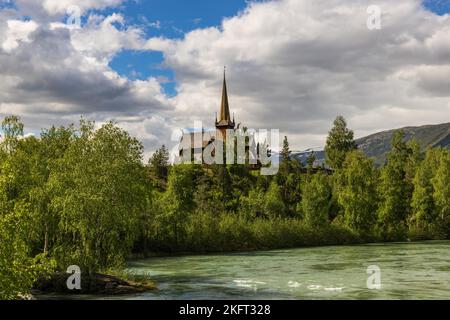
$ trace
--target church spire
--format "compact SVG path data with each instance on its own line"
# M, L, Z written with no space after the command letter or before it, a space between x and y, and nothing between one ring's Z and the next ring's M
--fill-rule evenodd
M226 67L224 67L224 75L223 82L222 97L220 113L220 117L218 122L216 122L216 126L219 127L225 127L234 128L234 121L231 120L228 99L228 97L226 79Z
M223 83L222 98L220 116L220 120L230 121L230 114L229 107L227 90L226 77L226 69L224 66L224 74Z

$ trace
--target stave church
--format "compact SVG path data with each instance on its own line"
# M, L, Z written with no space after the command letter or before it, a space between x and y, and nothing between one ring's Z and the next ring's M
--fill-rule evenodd
M201 163L203 155L203 151L211 144L220 141L224 144L226 143L227 135L227 130L235 130L239 129L239 124L237 128L233 114L233 120L231 116L229 104L225 69L224 72L222 91L222 95L219 116L218 118L216 112L215 129L211 130L206 130L203 128L197 132L183 132L179 145L179 157L185 161L187 157L191 161ZM245 149L249 149L247 145Z

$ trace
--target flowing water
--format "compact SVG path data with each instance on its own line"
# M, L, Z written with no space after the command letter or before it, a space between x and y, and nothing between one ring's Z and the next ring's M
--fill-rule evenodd
M146 275L157 282L159 291L119 298L130 299L450 299L450 241L432 241L427 242L383 244L306 248L242 253L156 258L130 261L128 271L142 275ZM380 271L381 289L368 289L367 282L371 275L368 271L368 266L378 266Z

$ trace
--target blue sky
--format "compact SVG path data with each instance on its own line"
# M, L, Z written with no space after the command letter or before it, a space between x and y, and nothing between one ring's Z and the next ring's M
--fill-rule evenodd
M441 15L450 12L450 0L424 0L424 4L427 8L436 13Z

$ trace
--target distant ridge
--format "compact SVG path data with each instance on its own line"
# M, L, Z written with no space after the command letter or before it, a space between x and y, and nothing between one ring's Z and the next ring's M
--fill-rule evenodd
M391 150L391 140L394 132L398 130L403 130L405 134L405 139L408 141L414 139L420 144L422 151L423 151L429 148L439 147L450 148L450 123L442 123L444 124L418 126L416 127L406 127L398 129L389 130L373 134L356 140L358 147L368 156L374 158L377 165L382 165L386 159L386 154Z
M418 126L414 127L412 126L379 132L356 140L358 147L368 156L374 159L376 165L380 166L384 164L387 154L390 150L393 133L398 130L404 130L406 142L412 139L417 140L421 147L421 150L424 151L430 148L441 147L450 149L450 123L442 123L444 124ZM293 152L292 157L297 159L304 164L306 164L306 160L311 153L309 150L304 152ZM313 152L316 159L315 165L321 165L325 160L325 154L323 150Z

